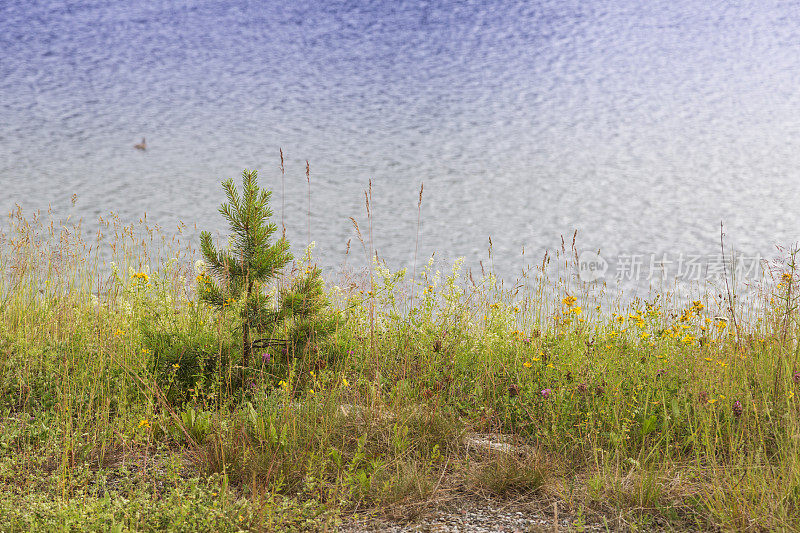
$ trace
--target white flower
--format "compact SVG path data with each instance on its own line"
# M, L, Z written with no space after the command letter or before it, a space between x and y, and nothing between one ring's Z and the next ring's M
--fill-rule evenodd
M195 263L194 268L197 275L206 273L207 269L206 263L202 260L197 260Z

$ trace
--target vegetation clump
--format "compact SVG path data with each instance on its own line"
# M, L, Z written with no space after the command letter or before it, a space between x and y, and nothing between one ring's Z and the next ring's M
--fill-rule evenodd
M450 273L438 273L431 263L414 280L375 261L364 274L327 288L310 260L293 266L288 244L270 221L269 193L258 188L255 172L245 171L241 194L229 180L222 212L232 227L231 243L219 251L206 233L202 238L203 268L194 249L148 244L154 228L123 226L114 217L103 222L113 266L87 254L79 229L27 219L16 211L0 244L0 531L54 530L313 530L337 527L357 514L409 517L466 498L512 498L538 509L558 507L560 515L621 529L736 530L800 530L800 381L797 273L793 254L767 274L754 306L711 290L690 301L665 293L642 299L607 297L599 285L576 283L572 270L556 280L540 272L506 288L489 273L479 280L461 273L459 261Z

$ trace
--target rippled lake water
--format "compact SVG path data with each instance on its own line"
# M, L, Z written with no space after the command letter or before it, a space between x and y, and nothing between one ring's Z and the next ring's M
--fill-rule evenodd
M600 1L346 2L153 1L141 2L8 0L0 4L0 209L19 204L28 212L50 206L60 215L71 213L90 223L111 210L130 222L143 216L171 231L182 221L190 226L186 238L197 239L195 228L222 231L220 178L238 176L243 168L259 168L262 184L275 190L273 205L279 218L284 202L287 234L299 250L308 240L306 160L311 164L311 237L324 267L339 268L349 239L357 250L351 216L365 226L364 191L371 178L374 246L392 267L409 266L414 257L419 187L424 181L419 254L486 262L490 236L495 270L509 278L578 231L578 248L598 250L612 262L622 254L697 254L718 253L720 220L725 223L729 246L751 256L773 254L775 245L797 240L800 217L800 11L793 2ZM285 203L281 195L278 148L286 153ZM148 151L132 148L144 135Z

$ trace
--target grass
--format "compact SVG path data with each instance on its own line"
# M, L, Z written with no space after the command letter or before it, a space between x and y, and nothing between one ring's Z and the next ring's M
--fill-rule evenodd
M251 369L237 368L238 337L230 318L200 305L195 293L194 251L143 224L123 227L114 217L102 222L104 237L84 243L78 226L55 225L38 216L29 221L15 212L0 243L0 530L225 531L332 530L354 514L411 518L437 505L467 497L527 499L590 522L603 520L619 529L800 530L800 429L796 281L791 253L753 305L736 304L734 325L726 297L713 292L680 306L672 294L656 294L647 300L603 298L603 287L576 283L566 261L561 276L551 277L543 266L508 289L489 273L477 280L455 268L444 276L428 265L414 281L381 265L328 286L337 327L331 338L308 353L265 352Z

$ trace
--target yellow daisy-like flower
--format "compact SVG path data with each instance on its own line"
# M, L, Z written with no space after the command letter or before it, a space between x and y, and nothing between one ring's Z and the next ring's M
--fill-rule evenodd
M574 308L573 311L576 315L580 315L582 313L582 309L581 306L578 306Z
M530 368L532 367L532 363L528 361L527 361L523 363L523 366L526 368Z
M142 419L139 424L139 428L147 427L148 429L150 426L150 424L148 419Z
M572 307L577 301L577 298L569 295L562 299L562 303L568 307Z

